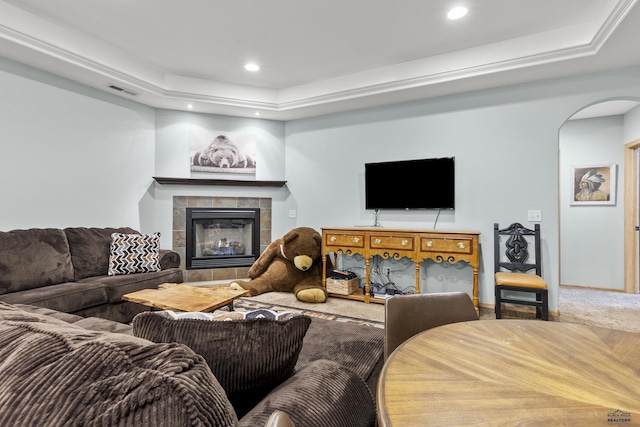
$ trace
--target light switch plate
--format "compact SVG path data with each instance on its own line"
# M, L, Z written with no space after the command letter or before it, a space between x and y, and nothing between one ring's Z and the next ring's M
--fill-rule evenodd
M540 210L529 210L528 213L528 221L533 222L542 222L542 211Z

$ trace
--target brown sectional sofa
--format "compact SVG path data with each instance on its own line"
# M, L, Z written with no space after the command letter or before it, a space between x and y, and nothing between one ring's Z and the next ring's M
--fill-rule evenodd
M34 229L0 232L0 300L12 304L28 304L88 317L93 316L121 322L130 322L145 307L120 300L122 295L145 288L155 288L160 284L168 282L179 283L183 282L179 253L169 250L160 250L160 271L108 276L109 252L111 233L140 234L131 228L91 228L77 227L63 229Z
M0 425L158 426L283 427L290 421L297 427L372 427L375 423L375 403L369 385L375 384L383 356L383 330L368 326L312 318L292 375L276 387L239 419L226 394L204 358L185 345L177 343L157 343L133 336L134 327L99 318L87 318L29 305L12 305L0 303ZM278 418L274 423L273 414L289 414L291 420ZM152 312L139 315L149 318L157 315Z
M372 427L376 424L373 393L383 362L383 329L351 323L312 318L297 354L296 363L291 375L245 412L238 412L207 362L221 348L210 336L194 335L195 339L204 341L207 357L195 352L188 343L153 341L134 336L136 321L158 316L137 305L120 300L123 294L145 288L154 288L165 282L183 282L179 255L174 251L160 250L161 271L111 276L107 274L111 233L137 234L130 228L68 228L17 230L0 233L0 385L0 425L25 425L212 426L291 427L289 416L296 427ZM248 354L255 353L252 339L240 345L236 342L230 346L246 348Z

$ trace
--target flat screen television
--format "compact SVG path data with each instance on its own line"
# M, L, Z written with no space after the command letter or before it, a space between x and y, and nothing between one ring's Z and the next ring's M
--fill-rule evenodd
M372 163L365 163L365 209L455 209L455 157L449 157Z

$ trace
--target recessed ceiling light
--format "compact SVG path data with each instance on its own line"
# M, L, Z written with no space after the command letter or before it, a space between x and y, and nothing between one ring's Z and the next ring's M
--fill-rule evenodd
M247 63L244 68L249 71L253 71L254 72L259 70L260 68L257 64L251 63Z
M193 109L193 105L191 104L187 104L187 108L189 109Z
M255 112L255 116L260 116L261 115L260 112Z
M466 15L468 11L468 9L464 7L455 7L448 12L447 17L452 20L460 19Z

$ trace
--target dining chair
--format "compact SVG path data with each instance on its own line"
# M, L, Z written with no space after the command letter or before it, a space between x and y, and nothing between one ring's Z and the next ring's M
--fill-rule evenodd
M397 347L409 338L423 331L446 324L474 320L478 320L478 316L469 294L462 292L452 292L448 293L433 293L406 295L397 295L385 300L385 328L384 355L385 361Z
M495 309L496 319L502 318L502 303L535 307L536 317L548 321L548 287L541 274L540 225L536 223L533 230L525 227L519 223L514 223L504 229L500 229L498 223L494 223L494 259L495 281ZM522 293L535 294L535 299L523 297ZM530 260L531 251L529 247L530 242L534 245L533 251L534 259Z

